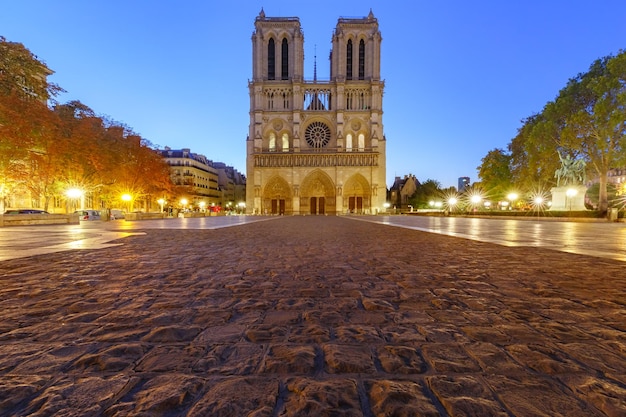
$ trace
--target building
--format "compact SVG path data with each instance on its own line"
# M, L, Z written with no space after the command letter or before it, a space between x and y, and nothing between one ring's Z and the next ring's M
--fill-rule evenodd
M461 193L465 191L470 185L470 178L468 177L459 177L458 180L458 186L457 188L459 193Z
M398 210L406 210L411 208L409 200L415 193L420 183L414 175L410 174L403 177L396 176L394 182L389 191L388 201L392 208Z
M245 203L245 195L246 179L245 175L239 173L236 169L221 162L215 162L209 161L211 166L217 170L218 176L218 186L222 193L223 205L226 209L234 209L242 203Z
M200 207L200 203L204 203L205 207L214 206L221 206L223 203L223 197L219 187L218 178L218 171L204 155L193 153L187 147L180 150L174 150L166 146L160 153L165 159L170 168L172 181L180 190L180 197L186 198L189 207ZM174 203L171 205L178 205Z
M330 54L330 80L318 80L315 61L312 81L304 79L304 37L298 17L267 17L262 10L256 18L252 41L253 75L249 84L250 106L250 121L247 142L247 169L246 212L260 214L308 214L375 213L382 210L386 199L386 143L382 120L383 111L382 102L384 83L380 77L380 49L382 39L377 20L371 11L365 18L339 18L332 37L332 48Z

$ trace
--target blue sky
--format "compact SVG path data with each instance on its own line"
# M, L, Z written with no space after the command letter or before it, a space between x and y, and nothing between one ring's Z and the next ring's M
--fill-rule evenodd
M626 49L626 1L622 0L472 0L407 1L377 0L362 2L334 0L294 1L109 0L105 1L63 0L1 0L0 34L11 41L21 42L56 72L50 79L68 91L59 97L60 102L79 100L98 113L129 125L144 138L161 147L185 148L233 166L245 174L245 143L249 120L248 81L251 77L251 39L255 19L262 7L267 16L300 17L305 43L305 77L312 79L316 50L318 79L328 78L331 37L339 17L364 17L372 10L378 20L383 39L381 73L385 81L383 122L387 143L387 184L392 185L394 177L412 173L420 180L435 179L445 187L457 184L457 177L468 176L475 182L481 159L493 148L505 148L521 124L521 120L541 110L548 100L553 100L568 79L586 71L593 60Z

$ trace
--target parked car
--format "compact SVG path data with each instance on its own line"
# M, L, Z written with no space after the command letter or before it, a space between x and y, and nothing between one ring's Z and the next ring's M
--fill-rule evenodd
M121 210L116 209L112 209L111 211L110 209L110 218L111 220L124 219L125 217L125 213Z
M49 214L47 211L38 209L9 209L4 212L5 215L22 214Z
M73 213L80 215L79 216L79 220L84 221L100 220L100 212L96 210L92 210L88 209L89 210L78 210Z

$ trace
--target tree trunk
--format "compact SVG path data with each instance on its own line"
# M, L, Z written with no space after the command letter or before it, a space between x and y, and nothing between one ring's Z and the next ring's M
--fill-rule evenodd
M606 170L602 170L604 171L600 173L599 180L599 192L598 207L598 211L603 215L607 213L608 209L608 193L607 191L608 175Z

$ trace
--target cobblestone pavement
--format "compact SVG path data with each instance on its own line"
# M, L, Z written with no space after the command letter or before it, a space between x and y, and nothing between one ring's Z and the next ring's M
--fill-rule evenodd
M0 262L0 416L547 416L626 416L626 276L623 262L529 247L510 247L335 217L297 216L215 230L145 230L104 249L60 252Z

